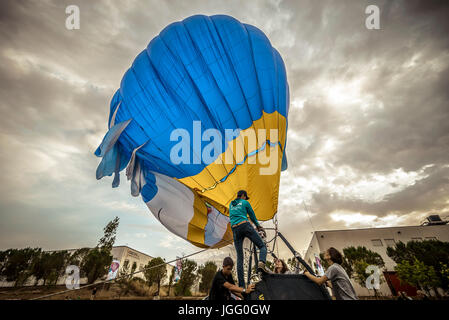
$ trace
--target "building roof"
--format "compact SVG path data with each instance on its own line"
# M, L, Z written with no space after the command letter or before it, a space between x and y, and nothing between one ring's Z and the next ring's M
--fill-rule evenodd
M117 246L113 246L113 250L115 248L120 248L122 247L127 248L131 250L139 253L148 257L153 258L155 258L154 257L140 251L130 247L126 245L121 245ZM69 251L82 249L86 248L87 249L92 249L92 247L83 247L81 248L64 249L48 250L44 250L44 252L48 252L63 251Z
M367 230L365 231L371 230L388 229L407 228L430 228L436 226L443 226L441 225L428 225L424 226L401 226L387 227L383 227L363 228L346 229L328 230L320 230L314 231L314 233L318 233L318 232L322 233L329 232L333 232L352 231L360 231Z
M133 251L135 251L143 255L147 256L151 258L155 258L154 257L140 251L132 248L126 245L122 245L118 246L113 246L113 248L117 248L124 247L129 249Z

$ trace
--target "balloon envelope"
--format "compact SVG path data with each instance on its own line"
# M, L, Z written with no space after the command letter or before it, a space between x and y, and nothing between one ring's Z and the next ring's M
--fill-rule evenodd
M110 104L109 130L95 154L103 159L97 169L97 179L114 174L113 188L119 185L119 172L126 168L126 175L131 182L131 193L135 196L140 195L156 218L170 231L200 247L220 247L232 241L232 232L229 224L228 207L239 189L248 191L251 204L259 220L269 220L277 213L280 172L287 167L285 155L289 93L284 63L280 55L262 31L253 26L241 23L232 17L223 15L209 16L196 15L169 25L139 54L125 74Z

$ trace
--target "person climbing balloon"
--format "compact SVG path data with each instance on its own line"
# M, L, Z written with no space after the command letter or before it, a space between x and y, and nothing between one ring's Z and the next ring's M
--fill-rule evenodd
M233 234L234 243L237 255L237 270L239 286L245 288L243 264L243 242L245 238L249 238L258 248L260 250L259 257L258 269L268 273L270 273L265 264L267 253L267 249L261 237L249 223L248 218L254 223L258 231L262 233L265 238L266 234L264 228L260 225L252 208L250 203L248 202L249 198L245 190L240 190L237 194L237 198L230 203L229 210L229 214L231 226Z

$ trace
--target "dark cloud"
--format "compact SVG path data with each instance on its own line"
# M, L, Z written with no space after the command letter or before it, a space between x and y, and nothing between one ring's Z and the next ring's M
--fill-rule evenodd
M302 108L292 108L289 120L289 146L290 174L285 185L294 185L298 178L305 178L291 192L291 198L310 199L312 211L318 214L312 219L324 228L337 228L339 224L328 217L333 212L349 212L375 215L381 217L394 213L402 216L411 215L406 223L417 223L420 218L411 213L418 210L423 213L440 212L444 215L447 205L448 152L449 148L448 96L447 89L449 65L447 27L448 6L442 2L427 4L417 1L394 1L340 2L337 7L322 1L310 3L285 1L281 5L296 13L295 18L288 21L288 29L294 34L295 46L281 49L295 59L287 60L292 97L303 101ZM390 186L400 191L390 194L386 190L382 200L374 201L361 200L356 194L345 194L339 197L332 188L343 190L375 175L387 175L399 169L407 173L417 172L430 163L436 165L430 170L424 170L427 177L402 190L397 182L391 182ZM377 4L381 10L381 31L367 30L364 26L364 10L368 4ZM337 99L325 99L330 88L343 84ZM337 170L348 167L355 177L335 177ZM327 153L322 150L329 139L335 140L335 149ZM281 199L280 211L295 211ZM320 185L312 181L317 178L323 179L325 184L332 182L332 186ZM354 87L344 85L358 80L358 85ZM304 216L296 210L295 215Z
M297 247L304 247L310 239L310 230L346 228L345 221L332 219L331 214L341 212L376 216L381 224L391 215L396 215L401 223L418 224L424 213L448 213L449 87L449 5L447 1L268 1L140 1L112 2L104 0L90 1L38 1L5 0L0 2L0 167L10 174L3 176L0 197L2 222L0 243L2 247L26 245L28 235L46 247L71 247L95 242L94 228L84 228L95 224L100 230L109 218L119 214L124 220L121 241L133 241L143 251L174 254L180 244L171 238L161 238L165 246L173 245L172 249L132 238L134 233L168 234L151 216L140 199L130 198L127 184L118 190L110 190L110 180L97 182L94 177L97 160L92 153L105 131L110 99L135 56L168 24L195 14L228 14L263 29L286 62L291 94L288 145L289 169L281 178L279 214L280 227ZM79 5L81 12L81 30L65 29L65 7L74 4ZM378 4L381 13L380 30L368 30L365 26L365 7ZM72 237L63 236L71 230Z
M406 215L411 212L418 211L431 214L434 210L438 212L444 210L447 205L447 195L449 191L449 167L444 168L431 168L426 170L428 176L403 190L386 196L381 201L375 202L371 202L358 199L349 199L337 195L330 190L325 193L318 193L313 195L314 211L319 214L327 214L336 211L363 213L374 215L381 217L389 214Z

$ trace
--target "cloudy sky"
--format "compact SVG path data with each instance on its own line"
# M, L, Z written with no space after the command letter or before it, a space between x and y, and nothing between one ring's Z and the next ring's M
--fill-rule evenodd
M96 244L106 223L118 215L121 221L116 242L169 260L179 254L194 252L196 248L171 234L156 221L140 198L133 198L122 174L122 185L116 189L111 188L112 177L95 180L95 171L99 161L93 154L106 131L110 99L120 83L121 78L136 56L166 25L194 14L227 14L262 29L281 54L286 64L291 97L287 151L290 169L282 174L278 217L280 229L300 252L307 247L313 230L323 230L383 226L417 225L430 213L449 216L449 36L449 2L445 1L244 1L116 1L42 0L38 1L1 0L0 7L0 166L2 173L0 180L0 249L31 246L47 249L77 248ZM80 30L67 30L65 8L72 3L80 7L81 21ZM380 8L380 30L367 30L365 8L374 3ZM229 254L231 249L222 249L212 255Z

